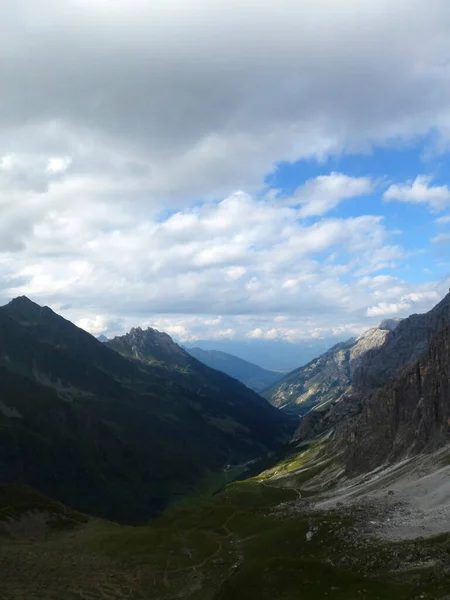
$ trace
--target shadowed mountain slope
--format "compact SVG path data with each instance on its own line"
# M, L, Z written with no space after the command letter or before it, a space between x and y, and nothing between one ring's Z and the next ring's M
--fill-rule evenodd
M125 522L137 522L157 513L169 503L206 485L217 485L225 467L254 459L278 447L292 431L292 423L256 394L238 382L201 364L179 348L164 334L155 335L154 353L159 357L155 365L123 356L47 308L21 297L0 309L0 481L30 484L41 492L82 511Z
M272 386L284 376L280 373L267 370L252 363L225 352L214 350L204 350L199 347L187 348L187 352L208 366L223 372L237 379L256 392L260 393Z
M438 332L420 359L408 367L395 379L365 399L360 416L338 427L337 438L346 445L347 466L351 472L366 472L386 462L392 462L425 451L432 451L450 441L450 327Z

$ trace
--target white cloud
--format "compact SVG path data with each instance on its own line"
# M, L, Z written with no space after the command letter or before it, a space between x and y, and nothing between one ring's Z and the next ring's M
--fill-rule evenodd
M424 303L428 305L435 303L440 300L441 297L438 291L427 291L420 293L410 293L400 297L398 301L390 303L386 302L381 302L374 306L369 307L367 310L367 317L387 317L399 315L403 316L407 316L412 312L416 312L414 307L423 305Z
M71 161L71 157L52 157L48 159L47 167L46 169L48 173L54 174L61 173L67 170L70 165Z
M256 328L248 332L248 337L254 339L260 339L264 337L264 334L261 328Z
M108 332L154 322L186 339L226 335L246 337L250 331L289 340L356 330L368 323L367 308L384 301L395 306L413 289L402 279L360 285L360 280L374 281L406 259L383 218L359 210L355 218L323 218L345 200L370 194L378 184L370 177L328 171L326 159L346 153L369 152L375 145L407 144L432 131L444 146L450 140L449 69L446 59L450 52L448 0L342 0L258 2L245 7L236 0L170 0L157 4L151 0L109 2L23 0L3 3L0 44L0 295L4 300L23 292L93 329L107 324ZM323 174L306 182L287 200L263 189L265 178L278 162L302 160L323 161ZM397 189L437 209L447 201L448 189L423 178ZM312 225L305 217L317 217Z
M307 181L304 185L297 189L293 197L289 202L292 205L298 204L301 205L299 212L300 217L322 216L338 206L343 201L349 199L366 195L374 191L375 186L369 177L354 178L341 173L333 172L328 175L323 175L311 180Z
M385 192L383 196L385 201L397 201L406 203L421 204L429 205L430 209L434 211L440 211L450 207L450 188L446 185L436 186L430 185L432 181L432 177L418 175L416 179L405 184L392 184Z
M108 330L111 325L105 317L97 314L94 318L82 318L77 321L76 325L81 328L96 336Z
M440 225L450 224L450 215L448 215L436 219L435 222Z
M179 205L193 199L224 197L236 189L256 190L276 161L326 157L331 154L368 150L372 144L409 140L431 131L448 140L448 56L450 49L447 0L431 0L425 5L421 0L343 0L337 4L328 0L317 0L314 4L287 0L254 2L243 9L238 0L165 0L163 10L154 0L98 2L36 0L5 4L0 50L1 146L9 153L46 148L49 157L72 157L71 169L78 173L87 172L105 180L133 172L146 192L133 191L132 198L158 204L166 198Z
M432 238L432 240L431 240L433 244L442 244L450 242L450 233L441 233Z

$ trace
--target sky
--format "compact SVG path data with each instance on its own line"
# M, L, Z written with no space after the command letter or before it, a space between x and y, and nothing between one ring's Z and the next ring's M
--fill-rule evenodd
M0 15L0 303L22 294L50 307L94 334L116 335L138 325L155 327L188 344L200 339L298 342L322 339L346 339L387 318L428 310L450 289L450 3L446 0L163 0L1 0Z

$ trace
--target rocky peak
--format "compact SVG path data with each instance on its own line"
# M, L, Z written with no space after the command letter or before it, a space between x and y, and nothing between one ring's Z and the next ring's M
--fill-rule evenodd
M21 296L12 300L6 305L2 307L2 311L12 318L19 322L30 324L41 321L43 316L52 311L47 307L42 307L25 296Z
M450 326L450 293L429 312L422 314L414 314L400 321L381 346L367 351L354 374L354 384L358 387L369 387L382 385L397 374L402 367L418 359L426 350L433 337L441 330Z
M403 409L396 401L397 396L407 399L403 391L407 382L401 376L405 369L426 354L433 340L440 339L440 349L444 348L444 355L448 348L448 342L443 343L438 336L445 332L445 336L449 337L450 325L450 293L428 313L414 314L404 320L390 319L382 322L378 328L373 328L364 333L350 350L349 381L347 389L341 394L339 403L330 403L322 414L310 414L304 419L295 436L301 440L333 430L336 426L349 423L367 405L363 413L367 418L365 424L366 430L362 433L363 427L359 427L361 440L370 434L376 440L371 451L376 457L376 444L381 442L382 435L377 438L376 430L381 419L381 406L387 409L383 402L384 395L389 396L388 387L395 377L400 377L400 383L391 389L395 391L387 404L392 408L395 404L397 412L387 421L395 433L396 429L395 419L399 418ZM420 382L424 377L412 368L410 375L415 382L419 381L416 391L420 389ZM448 377L445 371L432 380L437 381L435 390L443 387L439 377ZM436 368L445 362L443 357L433 363ZM357 463L357 455L362 447L362 442L354 447L359 449L354 455ZM375 406L380 402L379 416L375 417ZM406 437L409 441L413 436L412 428ZM386 453L389 448L384 444L383 448ZM428 389L433 389L433 383ZM425 372L423 366L421 373Z
M273 404L290 411L302 414L318 406L323 407L340 399L350 390L354 372L358 369L365 354L371 350L382 346L391 335L396 323L392 319L393 323L383 322L380 326L371 328L363 333L357 338L352 338L344 342L337 344L325 353L305 366L291 372L274 388L265 395Z
M116 337L105 344L122 353L147 362L157 362L162 361L181 366L185 366L193 360L191 356L177 344L173 340L167 333L159 331L150 327L143 329L140 327L134 327L125 335Z

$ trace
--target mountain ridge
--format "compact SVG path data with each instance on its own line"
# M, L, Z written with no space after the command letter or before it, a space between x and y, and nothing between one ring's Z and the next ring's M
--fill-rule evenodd
M283 375L279 373L265 369L249 361L247 361L228 353L216 350L204 350L201 348L194 347L186 348L187 352L208 366L215 369L219 370L240 381L258 393L262 392L281 379Z
M361 412L352 420L345 421L338 427L336 436L341 445L345 446L346 462L349 472L356 473L367 472L382 464L391 463L424 452L434 451L450 441L450 326L437 332L426 350L416 362L409 364L391 381L365 398Z
M292 431L294 425L256 394L238 382L203 365L190 356L190 373L165 361L155 365L122 355L46 307L42 307L25 298L20 298L0 308L0 441L3 451L0 460L0 479L4 482L28 484L45 494L81 511L123 522L137 522L159 512L169 503L197 490L208 481L224 480L223 470L226 464L240 464L276 449ZM160 352L167 354L168 335Z
M275 386L264 393L264 397L277 407L295 414L304 414L318 406L325 406L330 403L337 401L350 390L354 373L359 367L365 354L373 348L383 345L398 325L399 319L384 320L378 327L373 327L364 332L357 338L351 338L346 341L338 343L326 352L306 365L289 373Z
M321 411L316 410L308 413L302 420L294 436L298 440L305 440L331 432L344 423L351 422L363 409L366 400L379 390L387 390L390 383L417 360L426 353L435 336L450 326L450 292L434 307L428 312L421 314L414 314L400 321L398 325L386 338L385 342L377 347L371 348L362 355L354 370L351 384L338 401L332 402Z

